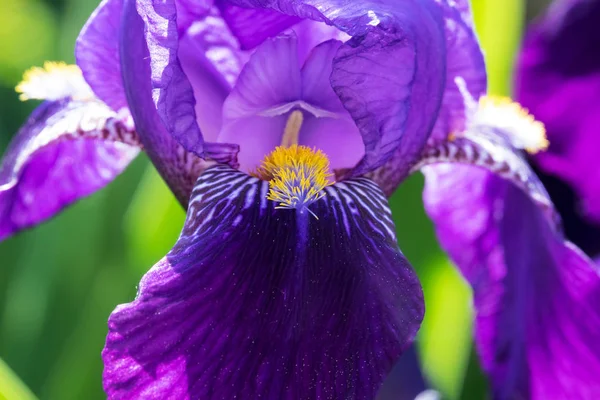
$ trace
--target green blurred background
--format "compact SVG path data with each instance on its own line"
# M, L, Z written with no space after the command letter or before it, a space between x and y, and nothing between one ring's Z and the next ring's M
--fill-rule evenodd
M182 225L184 213L145 157L141 155L119 178L99 193L81 201L46 224L0 243L0 400L54 399L59 400L105 398L101 386L102 365L100 355L104 343L107 317L116 305L133 300L139 279L146 270L170 249ZM486 382L478 367L471 340L471 301L470 292L437 245L432 225L424 213L421 201L422 176L414 176L391 199L400 245L422 279L426 299L427 313L418 344L423 367L429 380L448 399L480 399L485 397ZM72 64L74 40L99 0L2 0L0 16L0 152L4 151L11 137L35 106L34 102L20 103L14 89L25 69L48 60L63 60ZM519 44L524 23L545 7L546 0L472 0L476 24L486 54L491 92L510 95L512 61Z

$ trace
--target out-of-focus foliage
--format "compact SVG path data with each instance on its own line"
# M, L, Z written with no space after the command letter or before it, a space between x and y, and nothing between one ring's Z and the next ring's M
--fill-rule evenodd
M140 276L172 246L183 223L184 212L142 154L123 175L101 192L76 204L52 221L0 244L0 360L0 400L26 400L32 398L64 400L105 398L101 388L102 365L100 355L104 342L107 317L116 305L133 299ZM419 337L419 348L425 372L433 384L449 399L483 398L485 382L478 368L471 344L471 311L469 290L437 245L432 225L425 215L421 202L422 176L414 176L391 199L400 245L422 279L428 313ZM73 63L73 44L80 28L97 4L98 0L3 0L0 16L0 151L4 150L10 138L35 105L19 102L13 88L24 70L45 60L63 60ZM523 10L521 0L474 0L477 27L486 50L492 92L505 94L509 92L511 63L521 34Z

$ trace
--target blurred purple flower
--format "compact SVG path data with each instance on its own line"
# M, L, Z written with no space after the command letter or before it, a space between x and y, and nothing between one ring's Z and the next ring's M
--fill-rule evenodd
M104 353L104 385L109 398L338 398L371 399L404 349L413 341L425 311L419 282L398 247L386 198L411 173L423 168L427 178L426 203L442 242L473 287L478 314L476 339L499 399L535 393L546 371L523 370L525 352L544 359L547 366L579 359L577 351L554 359L544 346L562 344L564 323L547 320L548 309L527 304L555 304L552 315L567 319L573 307L592 319L567 328L581 336L581 350L591 346L594 311L589 303L599 277L592 263L561 236L556 213L543 187L526 163L521 150L536 152L547 145L542 127L513 103L483 96L486 87L484 64L473 30L467 1L408 0L400 2L332 0L276 1L104 0L86 24L77 42L76 57L82 72L54 66L32 74L20 88L26 97L47 99L17 135L0 168L0 238L41 221L111 180L142 147L187 211L185 226L175 247L143 277L135 302L117 307L109 319L109 332ZM81 147L101 154L95 157L75 151Z
M597 156L600 120L600 54L597 50L600 45L600 31L596 25L600 20L600 0L556 0L543 16L528 29L518 61L517 68L516 96L523 105L529 108L533 115L546 125L550 146L548 151L535 157L535 162L543 172L558 177L569 185L580 198L583 214L596 224L600 224L600 163Z
M572 214L566 215L567 235L563 233L561 221L550 206L549 198L540 185L530 186L536 194L530 198L488 172L461 167L438 168L426 172L427 182L425 200L430 214L436 223L441 242L473 287L476 312L476 338L484 369L490 376L495 399L594 399L600 397L600 310L600 281L598 268L593 260L599 253L585 254L567 240L578 239L588 249L598 249L598 230L589 223L572 225ZM600 22L600 1L565 0L555 2L546 15L528 30L518 66L517 98L546 126L550 145L548 151L531 156L541 170L565 179L582 198L587 216L598 221L598 164L595 157L600 86L599 52L600 35L595 23ZM563 185L558 198L560 211L567 194Z

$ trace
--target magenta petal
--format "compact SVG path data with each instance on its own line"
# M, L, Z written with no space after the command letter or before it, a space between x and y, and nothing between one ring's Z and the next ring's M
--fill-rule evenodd
M428 213L435 223L441 242L472 287L476 312L476 339L483 366L491 378L494 395L498 399L591 399L600 397L600 384L596 377L600 374L600 276L597 266L571 243L567 242L545 216L523 192L485 170L468 166L438 166L425 168L427 181L424 197Z
M109 399L304 399L373 399L379 387L401 353L414 338L423 315L422 291L414 272L398 249L390 213L384 196L375 184L365 179L351 180L328 188L325 197L310 207L319 219L291 210L276 210L274 203L265 199L268 183L219 165L200 176L194 191L182 235L171 252L143 277L135 302L117 307L109 319L109 331L103 357L105 363L104 386Z
M0 240L25 228L35 225L52 216L79 199L93 193L113 180L139 152L139 148L121 143L104 141L103 137L109 135L109 131L128 134L122 125L105 125L106 120L102 120L102 124L88 132L81 131L81 122L94 123L84 105L75 108L68 99L62 101L42 103L34 112L12 141L0 165ZM76 128L71 131L62 131L61 128Z
M598 127L600 123L600 57L597 50L600 45L600 31L597 25L600 20L600 3L595 1L567 0L559 2L550 7L544 17L529 28L518 62L517 73L516 98L539 120L545 124L550 145L549 150L535 157L535 161L545 173L559 177L570 185L582 199L582 208L589 217L600 223L600 166L596 150L599 144Z
M118 111L127 107L127 103L122 81L119 57L118 40L121 12L123 5L123 0L103 0L90 17L83 28L76 42L75 55L78 65L81 69L86 80L98 98L102 100L114 110Z

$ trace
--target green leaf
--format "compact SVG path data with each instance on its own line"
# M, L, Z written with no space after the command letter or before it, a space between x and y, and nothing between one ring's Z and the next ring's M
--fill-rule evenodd
M10 368L1 358L0 361L0 400L36 400L36 397L29 389Z

